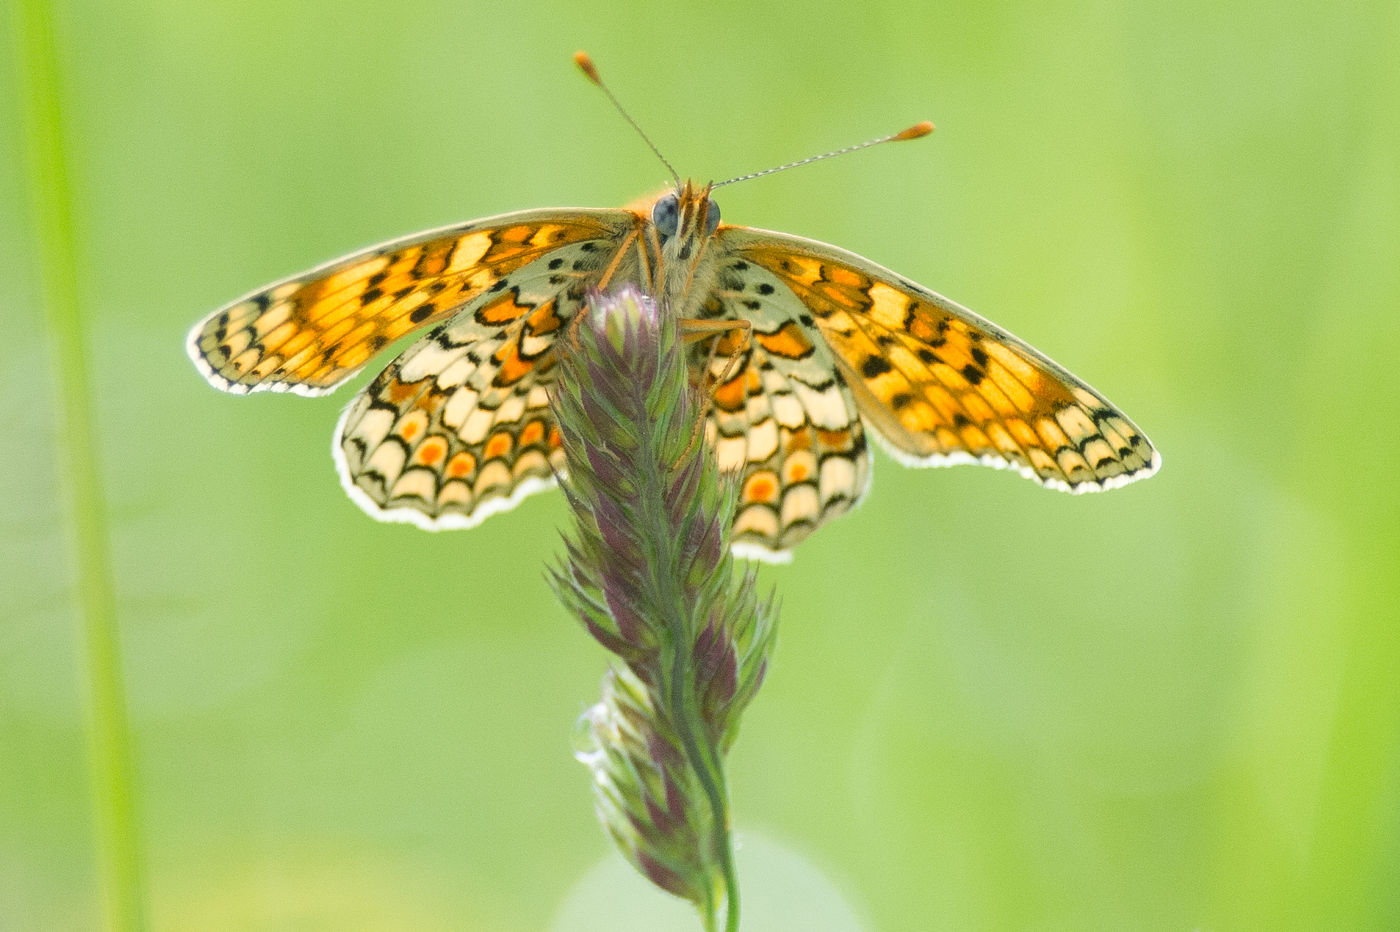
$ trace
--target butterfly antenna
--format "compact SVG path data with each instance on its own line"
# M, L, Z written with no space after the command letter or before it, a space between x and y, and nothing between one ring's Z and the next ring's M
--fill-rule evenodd
M584 51L577 51L573 57L574 61L587 78L602 90L615 108L641 137L671 173L677 189L682 186L678 173L637 123L627 112L612 92L603 81L591 58Z
M747 174L716 183L711 187L715 188L767 175L878 145L886 143L916 139L927 135L934 130L934 124L929 121L923 121L897 133L846 147L760 171Z

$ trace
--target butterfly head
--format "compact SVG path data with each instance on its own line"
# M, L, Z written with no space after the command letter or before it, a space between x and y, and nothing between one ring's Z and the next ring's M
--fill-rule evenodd
M651 220L664 250L676 250L681 261L690 258L688 251L696 240L712 234L720 223L720 209L710 196L711 186L697 187L688 180L684 185L659 197L651 207Z

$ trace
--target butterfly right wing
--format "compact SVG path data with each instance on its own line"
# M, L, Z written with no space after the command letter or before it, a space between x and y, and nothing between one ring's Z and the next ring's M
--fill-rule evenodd
M587 302L590 288L636 276L635 237L625 234L607 241L587 240L557 246L500 278L446 321L414 343L352 401L338 424L333 451L343 486L356 503L378 520L412 523L427 530L472 527L491 514L513 507L524 496L549 486L564 467L559 434L548 405L548 387L556 375L554 343Z
M485 295L509 275L565 246L591 242L611 251L638 224L635 213L614 209L546 209L506 214L415 235L366 249L258 290L212 313L192 329L186 347L195 365L213 386L234 393L268 390L320 395L335 389L389 343L409 333L449 318L458 308Z

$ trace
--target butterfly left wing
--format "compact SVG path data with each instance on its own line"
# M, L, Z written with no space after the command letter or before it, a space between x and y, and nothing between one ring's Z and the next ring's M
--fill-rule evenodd
M589 242L613 252L640 221L634 212L614 209L546 209L507 214L410 236L363 250L260 289L212 313L190 332L186 348L195 365L213 386L236 394L266 390L324 395L355 374L374 355L399 337L447 319L462 305L498 286L513 272L562 247Z
M548 389L556 376L556 341L586 305L591 290L607 282L634 281L641 271L631 235L604 242L590 240L557 246L502 278L412 345L354 399L338 423L333 451L344 488L358 505L379 520L410 522L428 530L470 527L550 484L564 466L559 433L549 406Z
M1104 491L1153 474L1161 458L1139 429L1096 391L1032 347L970 311L855 254L800 237L730 226L717 231L725 249L769 272L808 309L835 356L865 419L901 460L911 465L947 465L967 461L1012 468L1048 487L1071 492Z

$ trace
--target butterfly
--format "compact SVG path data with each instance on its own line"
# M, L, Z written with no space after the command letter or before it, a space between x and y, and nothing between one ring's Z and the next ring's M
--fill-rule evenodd
M435 529L470 527L552 483L563 470L561 439L548 402L562 336L595 294L632 283L680 319L683 331L715 334L692 345L692 378L709 391L705 431L721 469L739 474L740 490L733 535L736 552L782 560L792 546L860 501L870 481L872 436L905 465L934 466L973 462L1013 469L1049 488L1076 493L1114 488L1156 472L1161 458L1140 430L1100 394L1029 345L950 300L849 251L801 237L722 223L712 186L681 182L649 201L619 209L544 209L505 214L393 240L264 287L210 314L188 334L188 354L209 383L227 392L284 391L316 396L337 389L393 341L423 332L352 400L337 424L333 452L342 485L372 517ZM887 139L923 135L923 125Z

